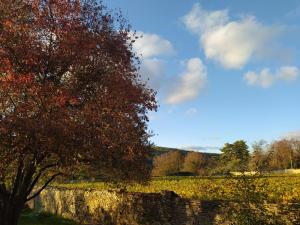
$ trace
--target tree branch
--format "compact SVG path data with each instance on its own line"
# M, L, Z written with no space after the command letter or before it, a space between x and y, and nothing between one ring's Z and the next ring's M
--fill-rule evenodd
M57 176L62 175L62 173L56 173L58 174L54 174L42 187L43 188L41 188L34 194L30 197L26 199L26 202L31 200L38 196L48 185L48 184L54 180Z
M40 169L39 170L40 174L41 173L48 169L59 165L58 163L52 163L54 164L49 164L45 166Z
M14 180L11 194L10 195L10 200L12 199L17 192L20 186L20 183L22 178L24 174L23 175L24 166L23 157L22 159L20 155L18 161L18 166L17 173Z
M46 165L46 166L41 168L39 172L31 183L27 191L27 194L28 196L33 189L36 184L41 176L45 170L49 169L49 168L57 166L59 164L55 163L57 164L52 164Z

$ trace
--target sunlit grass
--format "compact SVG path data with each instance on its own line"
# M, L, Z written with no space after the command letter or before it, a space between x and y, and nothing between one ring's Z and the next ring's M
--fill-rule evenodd
M207 200L233 200L235 191L232 184L239 178L215 177L164 177L162 178L153 178L148 185L144 185L138 184L123 186L128 192L136 192L153 193L160 192L163 190L171 190L183 197ZM260 178L257 183L260 187L265 189L271 202L279 201L296 202L300 202L300 175L274 175ZM116 186L103 182L78 182L80 183L64 184L59 184L59 186L70 188L91 189L104 190L116 188Z

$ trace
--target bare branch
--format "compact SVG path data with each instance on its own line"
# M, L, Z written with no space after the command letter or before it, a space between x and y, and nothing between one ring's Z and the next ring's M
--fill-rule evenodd
M41 187L43 188L41 188L34 194L30 197L26 199L26 202L31 200L38 196L49 184L51 182L58 176L62 175L62 173L58 173L54 175Z

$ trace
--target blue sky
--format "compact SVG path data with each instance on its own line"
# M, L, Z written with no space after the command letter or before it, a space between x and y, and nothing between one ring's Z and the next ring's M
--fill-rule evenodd
M224 1L198 0L105 0L104 2L110 9L120 8L138 35L143 35L135 44L134 49L141 57L142 61L140 73L144 79L150 78L149 85L158 91L159 109L157 113L151 113L149 126L155 135L152 140L156 145L183 148L198 148L207 151L216 151L214 147L221 147L226 142L232 142L239 139L245 139L250 146L254 141L262 139L270 142L282 137L300 137L300 71L300 0L253 0L249 1L231 0Z

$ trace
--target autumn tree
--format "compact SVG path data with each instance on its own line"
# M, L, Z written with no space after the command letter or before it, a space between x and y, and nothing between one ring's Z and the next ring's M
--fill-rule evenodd
M271 155L270 164L270 165L274 170L279 169L283 169L294 168L295 161L297 153L296 149L295 149L292 141L283 139L283 140L274 141L271 145L269 151Z
M153 166L152 175L155 176L164 176L173 175L179 173L182 167L183 159L183 157L180 151L174 150L175 151L170 151L166 153L154 157L153 162Z
M0 0L0 225L16 225L21 211L25 203L35 197L57 176L74 171L79 167L89 168L95 161L100 166L107 179L128 180L144 180L150 176L148 155L151 146L148 140L147 125L147 111L156 109L155 93L139 80L138 61L132 50L132 44L135 38L127 23L119 13L113 13L95 0Z
M208 160L203 154L196 152L188 152L184 159L183 167L183 171L185 172L189 172L195 174L199 174L204 171L204 169L208 164Z
M253 171L264 171L269 170L270 156L271 156L268 152L268 146L266 142L262 140L254 143L253 143L252 147L253 151L250 156L249 165L249 169Z
M293 154L293 167L296 168L300 168L300 140L298 139L293 139L289 140L291 148L292 148Z

